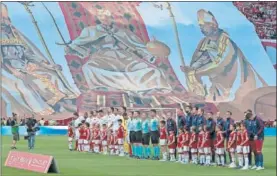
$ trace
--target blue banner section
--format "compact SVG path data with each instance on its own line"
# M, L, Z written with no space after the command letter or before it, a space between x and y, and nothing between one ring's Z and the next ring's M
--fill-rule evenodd
M265 136L274 136L275 138L276 134L276 128L265 128L265 132L264 130L265 134Z
M68 127L66 126L45 126L43 127L44 126L40 127L40 131L37 132L37 135L67 135L67 131ZM2 126L1 129L1 135L5 136L6 135L11 135L11 127L9 126ZM265 136L276 136L276 128L265 128ZM19 129L20 136L21 135L25 135L27 134L26 129L24 126L20 126Z
M37 135L67 135L68 126L41 126L39 132L38 130ZM1 135L11 135L11 127L9 126L2 126L1 129ZM25 126L21 126L20 125L19 130L20 135L27 135L26 128Z

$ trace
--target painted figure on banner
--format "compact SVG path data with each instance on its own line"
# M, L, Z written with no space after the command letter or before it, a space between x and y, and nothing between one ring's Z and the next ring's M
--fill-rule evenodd
M239 81L240 83L237 91L235 92L235 99L240 99L249 92L259 87L267 86L266 82L263 79L255 70L245 57L243 53L233 40L229 36L225 31L219 28L219 25L214 16L211 12L202 9L198 11L198 22L202 32L205 36L199 43L197 48L192 57L190 65L181 68L186 74L186 81L189 91L194 92L199 95L206 97L206 101L215 102L219 102L230 101L231 95L234 94L232 91L235 81ZM202 79L205 76L209 78L211 85L210 88L203 84Z
M61 71L62 69L61 65L51 64L47 59L31 41L27 38L18 30L14 27L9 17L7 6L1 3L2 20L1 21L1 51L2 73L2 97L5 103L9 108L5 111L14 112L20 114L32 114L33 112L40 115L49 115L55 112L72 111L77 107L72 104L76 100L77 93L70 87L66 86L65 81L68 81L63 79L57 74L57 70Z
M90 90L108 89L110 91L117 90L140 94L141 93L145 94L154 90L157 92L163 93L170 92L172 88L167 81L164 73L153 64L157 58L147 50L146 45L136 34L129 30L117 27L110 11L105 9L98 9L98 15L99 23L93 26L89 26L84 28L78 37L73 40L68 46L65 53L70 55L75 54L83 59L89 57L88 61L82 66L83 73Z

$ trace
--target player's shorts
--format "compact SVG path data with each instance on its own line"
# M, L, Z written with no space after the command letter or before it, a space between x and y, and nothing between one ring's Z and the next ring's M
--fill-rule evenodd
M183 153L183 148L182 147L178 147L177 150L178 153Z
M169 153L171 154L175 154L175 149L169 149Z
M72 142L73 140L73 138L72 137L68 137L68 142Z
M228 152L229 151L231 153L235 153L236 149L234 148L229 148Z
M258 152L256 153L261 153L262 152L263 144L263 140L261 140L257 139L259 140L254 140L255 146L255 150L254 151Z
M15 141L19 141L20 139L19 133L15 132L17 133L12 133L13 139Z
M105 140L103 140L102 143L103 146L107 146L107 141Z
M137 143L141 143L142 141L142 131L139 131L135 132L135 141L133 142Z
M242 147L243 153L243 154L247 154L250 153L250 147L248 146L244 146Z
M205 154L210 154L211 152L211 147L204 147L203 149Z
M197 148L192 148L190 149L191 153L197 153Z
M239 154L243 153L242 148L242 146L241 145L237 145L236 150L237 153Z
M118 146L119 145L123 145L124 143L124 139L122 138L121 138L117 139Z
M89 141L87 140L83 140L83 144L86 144L84 145L89 144Z
M114 149L116 147L113 145L109 145L109 149Z
M204 148L200 147L202 148L198 148L198 153L200 154L204 154Z
M160 146L164 146L167 145L167 140L165 139L160 139L159 143L160 141Z
M100 144L100 140L94 140L94 144L97 145L99 145Z
M189 146L183 146L183 151L185 152L189 152Z
M142 144L145 145L149 145L150 143L150 133L143 133L142 136Z
M135 133L134 131L130 131L130 136L129 134L130 139L130 143L135 143L136 138Z
M216 154L219 155L223 155L224 153L224 148L216 148Z
M154 144L159 144L159 131L152 131L150 132L151 138L151 143Z
M81 139L78 139L78 144L83 144L83 141L85 140Z

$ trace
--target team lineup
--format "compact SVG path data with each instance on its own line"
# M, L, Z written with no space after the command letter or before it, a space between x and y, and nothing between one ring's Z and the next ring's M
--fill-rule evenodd
M244 120L235 124L230 111L226 111L226 118L222 118L218 112L215 118L212 112L204 113L203 109L196 107L187 106L184 113L182 109L178 109L177 115L177 119L171 111L164 112L164 115L158 115L156 109L151 109L149 113L142 110L128 110L124 107L103 109L96 111L92 111L81 116L77 113L74 113L74 120L69 124L68 133L69 150L74 151L100 153L107 155L127 156L138 159L147 159L176 162L186 164L190 163L208 166L214 165L219 166L227 166L230 168L239 168L243 170L253 169L260 170L264 170L262 149L264 137L264 126L262 120L253 114L251 110L247 110L244 114ZM252 167L252 152L254 155L254 164ZM226 154L230 155L228 164ZM73 141L75 141L75 149L73 146Z

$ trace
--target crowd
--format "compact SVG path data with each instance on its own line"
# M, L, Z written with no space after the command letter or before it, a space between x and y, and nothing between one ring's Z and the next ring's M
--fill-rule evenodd
M60 125L57 122L57 121L50 119L52 120L44 120L44 118L41 118L41 121L40 119L38 125L41 126L53 126ZM12 118L10 117L6 118L8 119L4 118L1 118L1 126L12 126ZM27 118L20 118L19 123L18 121L19 125L20 126L25 126L26 124L26 122Z
M156 110L152 109L149 113L138 110L134 111L128 110L124 107L116 108L111 107L106 110L91 111L89 115L86 112L83 117L74 112L75 120L70 123L68 129L68 134L69 150L73 151L101 153L105 155L110 155L127 156L138 159L151 159L155 160L177 162L185 164L198 164L208 166L215 164L219 166L227 166L234 169L238 167L243 170L252 169L260 170L264 169L263 164L263 159L262 148L264 137L264 125L263 121L249 110L244 113L244 121L235 125L231 111L227 111L224 118L219 112L214 116L212 112L204 113L203 109L196 107L187 106L184 113L182 109L178 109L177 125L171 112L166 112L162 118L158 118ZM252 154L254 154L255 163L252 167ZM226 160L226 154L229 154L229 164ZM75 148L72 147L75 139ZM236 164L238 160L238 166Z
M258 34L261 39L275 39L277 38L276 33L276 7L277 3L274 1L270 2L234 2L234 3L237 7L247 18L250 21L255 25L257 34Z

